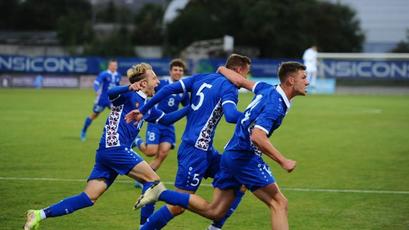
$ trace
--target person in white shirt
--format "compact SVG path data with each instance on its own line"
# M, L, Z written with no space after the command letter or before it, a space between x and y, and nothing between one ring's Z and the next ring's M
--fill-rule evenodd
M313 46L305 50L303 57L304 64L306 67L307 76L311 86L313 89L316 88L317 70L318 60L317 62L318 49L316 45L313 45Z

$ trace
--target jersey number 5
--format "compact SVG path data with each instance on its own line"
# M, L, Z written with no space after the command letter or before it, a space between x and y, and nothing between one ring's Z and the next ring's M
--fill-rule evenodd
M198 101L197 105L192 104L191 107L194 111L198 110L202 105L204 100L205 95L204 94L202 91L206 88L210 89L212 86L211 84L203 83L199 88L199 89L196 94L196 96L197 96L201 97L199 99L199 103Z

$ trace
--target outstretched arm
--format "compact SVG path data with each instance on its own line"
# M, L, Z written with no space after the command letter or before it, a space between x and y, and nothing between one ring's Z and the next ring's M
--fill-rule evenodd
M218 72L225 76L227 79L235 85L239 87L242 87L249 90L250 91L252 91L255 84L254 82L247 79L242 76L236 72L223 66L220 66L217 71Z
M142 87L140 84L140 82L136 82L130 85L120 86L114 87L108 90L107 94L108 94L110 100L113 101L120 97L120 95L131 91L137 91L143 88Z
M158 103L163 99L171 94L180 93L184 92L185 89L184 84L182 81L178 81L178 82L173 83L166 86L159 90L144 106L140 108L140 112L143 114L146 114L154 105Z
M252 131L251 136L251 140L260 150L262 152L278 163L282 168L289 172L293 171L296 166L296 161L289 159L285 158L271 143L268 138L266 133L264 129L258 128L256 125Z
M186 106L181 109L170 113L165 114L158 119L157 118L157 123L159 123L165 125L169 125L174 123L179 120L187 114L189 109L189 106Z

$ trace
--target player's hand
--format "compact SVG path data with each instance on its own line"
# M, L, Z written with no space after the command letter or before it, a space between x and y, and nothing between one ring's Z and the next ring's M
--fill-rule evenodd
M136 82L130 85L129 86L129 90L135 91L139 91L139 90L143 89L143 87L141 83L143 82L141 81L137 82Z
M142 119L143 115L138 109L134 109L136 110L133 110L127 114L126 113L125 119L127 123L129 123L133 121L135 121L134 125L137 125L140 120Z
M287 172L291 172L295 169L296 165L296 161L288 159L287 159L282 163L281 167L287 171Z

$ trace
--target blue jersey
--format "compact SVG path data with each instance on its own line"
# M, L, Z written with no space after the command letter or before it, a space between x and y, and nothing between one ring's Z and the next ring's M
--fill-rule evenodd
M261 151L251 142L250 138L251 132L254 127L261 129L270 137L274 130L275 130L281 125L282 121L285 116L287 111L290 106L290 102L283 91L280 86L275 87L266 83L258 83L254 90L255 96L252 101L248 106L242 116L240 117L235 129L234 135L225 148L226 151L234 151L254 153L261 155Z
M233 103L234 109L229 110L235 110L232 114L235 119L231 119L235 122L241 113L237 112L236 107L238 99L238 88L225 78L225 77L218 73L214 73L210 74L200 74L185 78L160 90L157 95L156 94L145 108L141 108L141 111L144 115L148 109L154 104L159 102L166 96L172 93L191 92L191 104L187 116L187 122L184 134L183 133L182 141L204 151L210 150L212 146L215 129L220 120L223 115L223 108L226 108Z
M119 85L120 84L121 76L118 72L112 72L108 70L104 71L99 74L94 82L93 86L94 90L98 93L98 96L95 103L99 103L99 101L109 101L107 93L109 89Z
M131 111L138 108L137 105L141 106L145 104L147 99L146 95L142 91L135 92L127 90L128 86L124 86L125 92L121 94L119 94L116 98L112 100L112 106L111 111L106 121L102 137L101 136L99 147L101 149L106 149L114 147L118 147L129 148L142 127L143 121L142 119L136 126L132 122L128 124L125 120L125 115ZM156 109L157 108L153 108L144 116L144 120L152 122L158 121L164 114L163 112Z
M185 106L190 103L189 102L189 97L187 93L180 93L176 94L172 94L163 99L157 104L157 108L165 112L165 113L169 113L177 110L179 106L180 103ZM157 92L165 86L175 82L170 78L165 80L160 80L160 81L159 85L155 88L156 93Z
M206 151L213 146L213 140L215 133L215 129L223 115L223 109L222 105L226 103L232 103L236 105L238 101L238 88L220 74L216 73L215 74L197 75L193 77L182 80L183 86L185 90L191 92L191 108L187 116L187 122L184 134L183 133L182 141L195 146L197 148Z

